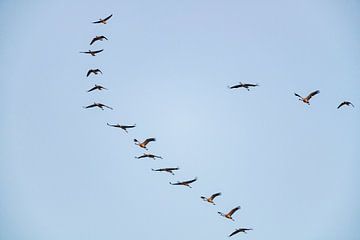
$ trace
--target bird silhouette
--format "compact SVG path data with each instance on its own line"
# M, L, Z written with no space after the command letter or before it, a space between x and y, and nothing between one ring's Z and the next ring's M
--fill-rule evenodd
M108 40L105 36L101 35L102 36L95 36L90 43L90 45L91 45L97 41L101 41L105 40L103 39Z
M150 158L154 160L157 158L162 159L164 159L160 156L156 156L158 155L144 153L143 155L136 157L134 157L138 159L145 158Z
M236 234L241 232L246 233L248 233L245 231L249 231L254 229L248 228L240 228L238 229L237 229L228 236L229 237L230 237Z
M225 214L221 212L218 212L220 215L224 217L234 221L234 219L232 217L233 214L240 209L240 206L239 206L237 207L236 207L231 210L227 213Z
M152 171L165 172L172 173L170 174L175 175L173 171L179 170L179 167L175 167L177 168L164 168L156 169L152 169Z
M156 139L154 138L149 138L147 139L142 142L140 142L136 139L134 139L135 144L142 148L146 149L147 150L148 150L147 147L146 147L149 142L156 141Z
M103 72L99 69L89 69L86 75L87 77L91 74L97 75L99 73L103 74L101 73Z
M340 104L337 108L338 109L345 105L347 106L351 106L354 107L354 106L351 102L347 101L344 101L341 103Z
M169 182L171 185L181 185L186 186L190 188L193 188L189 185L192 183L196 181L197 181L197 177L194 178L194 179L186 181L182 181L182 182L179 181L175 183Z
M104 110L104 107L112 110L114 109L104 104L100 103L98 103L94 102L93 104L86 106L82 107L86 109L97 107L101 109L102 110Z
M95 55L103 51L105 49L100 49L102 50L94 50L96 51L89 50L85 52L81 52L79 53L90 54L92 56L97 56Z
M96 90L101 90L99 91L103 90L107 90L108 89L100 85L94 84L96 85L92 88L86 91L89 92Z
M115 124L111 124L107 123L108 126L114 127L122 129L127 133L128 133L127 129L136 127L136 124L130 125L125 125Z
M248 90L249 92L251 86L252 87L256 87L260 85L256 84L244 83L238 82L240 83L232 86L228 86L229 89L244 88Z
M312 97L320 93L320 92L321 91L317 90L312 92L307 96L305 98L296 93L293 94L298 97L299 97L299 100L309 105L310 105L310 102L309 102Z
M211 204L216 205L213 200L218 196L222 195L221 194L219 191L218 193L216 193L207 198L208 197L201 196L201 200L202 199L207 202L209 203L213 203Z
M93 23L96 24L102 23L103 24L107 24L107 21L114 15L112 14L107 17L103 19L100 18L98 21L91 22Z

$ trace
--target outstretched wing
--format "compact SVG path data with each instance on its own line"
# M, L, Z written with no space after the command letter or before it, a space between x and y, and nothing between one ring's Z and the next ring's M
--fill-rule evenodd
M104 104L102 104L103 106L109 109L113 110L113 108L108 106Z
M242 230L239 229L237 229L228 236L230 237L240 232Z
M144 145L146 145L150 142L155 141L157 140L154 138L149 138L144 141Z
M90 92L98 88L96 87L98 86L96 86L92 88L87 91L88 92Z
M101 52L105 49L100 49L102 50L91 51L95 54L96 54Z
M210 199L212 199L212 200L218 196L222 195L221 194L221 192L217 192L219 193L216 193L212 195L211 195Z
M238 84L237 85L229 86L227 87L230 89L234 89L239 88L243 85Z
M320 93L320 91L318 90L315 91L310 93L310 94L305 98L309 100L314 96Z
M93 69L89 69L91 70L88 70L86 77L87 75L87 77L92 73L95 71Z
M132 128L136 127L135 123L134 125L124 125L121 127L126 128Z
M294 95L302 99L302 98L299 94L295 93L294 94Z
M258 86L258 84L243 84L247 87L254 87Z
M99 39L96 37L94 37L90 43L90 45L91 45Z
M198 180L197 179L196 176L194 179L187 181L182 182L182 184L190 184Z
M94 104L89 105L84 107L85 108L92 108L97 106L98 105L94 103Z
M230 216L234 214L234 213L240 209L240 206L236 207L229 212L228 215L230 215Z
M110 19L113 15L112 13L111 15L110 15L104 19L102 20L105 21L106 21Z

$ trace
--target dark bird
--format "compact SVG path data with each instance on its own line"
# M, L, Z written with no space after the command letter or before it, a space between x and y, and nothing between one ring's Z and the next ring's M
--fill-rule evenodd
M179 182L179 181L175 183L168 182L172 185L181 185L186 186L190 188L193 188L189 185L192 183L196 181L197 181L197 177L194 178L194 179L186 181Z
M170 174L175 175L173 171L179 170L179 167L175 167L177 168L164 168L156 169L152 169L152 171L165 172L172 173Z
M93 74L97 75L99 73L103 74L101 73L103 72L99 69L89 69L86 76L88 77L89 75L93 73Z
M146 148L146 146L149 142L156 141L156 139L154 138L149 138L147 139L142 142L140 142L136 139L134 139L135 144L142 148L147 149L145 150L149 150Z
M90 43L90 45L91 45L97 41L101 41L105 40L103 39L108 40L105 36L101 35L102 36L95 36Z
M203 196L201 196L201 200L202 199L207 202L212 203L214 205L216 205L213 201L216 197L221 195L221 193L219 192L217 193L216 193L212 195L208 198Z
M156 156L158 155L144 153L143 155L136 157L134 157L138 159L145 158L150 158L154 160L157 158L162 159L164 159L160 156Z
M241 232L246 233L248 233L245 231L249 231L254 229L248 228L240 228L238 229L237 229L228 236L229 237L230 237L236 234Z
M254 84L246 83L242 84L244 83L239 82L239 84L231 86L228 86L229 89L243 88L242 87L248 90L249 91L250 89L248 88L253 87L259 86L258 84Z
M309 105L310 105L310 102L309 102L312 97L320 93L320 91L318 90L315 91L310 93L308 96L304 98L299 95L300 94L294 93L295 96L299 97L299 100Z
M112 110L114 109L104 104L100 103L98 103L94 102L93 104L86 106L82 107L86 109L91 108L97 107L103 110L104 110L104 107L108 108Z
M96 90L106 90L108 89L100 85L95 84L95 86L87 91L88 92L90 92Z
M79 53L89 54L93 56L96 56L96 54L101 52L105 49L100 49L102 50L97 50L93 51L89 50L85 52L81 52Z
M122 129L127 133L128 133L127 129L129 128L133 128L136 127L136 124L130 125L125 125L115 124L111 124L107 123L108 126L114 127Z
M354 106L351 102L347 101L343 101L337 108L338 109L343 106L346 105L346 106L350 106L354 107Z
M111 13L111 15L103 19L100 18L98 21L91 22L93 23L96 24L102 23L103 24L107 24L107 21L113 16Z
M235 208L230 211L226 214L222 213L223 212L218 212L220 215L224 217L234 221L234 218L233 220L232 216L236 211L240 209L240 206L239 206Z

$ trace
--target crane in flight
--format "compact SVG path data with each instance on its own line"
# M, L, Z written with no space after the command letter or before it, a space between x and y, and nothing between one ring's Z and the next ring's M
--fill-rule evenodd
M114 15L112 14L107 17L103 19L100 18L98 21L91 22L94 24L97 24L102 23L103 24L107 24L107 21Z
M156 139L154 138L149 138L147 139L142 142L141 142L136 139L134 139L135 144L142 148L146 149L147 150L148 150L146 146L147 146L147 144L151 142L156 141Z
M233 221L235 220L232 218L232 215L241 208L240 207L240 206L236 207L231 210L227 213L225 214L221 212L218 212L220 215L224 217Z
M92 56L97 56L95 55L103 51L105 49L101 49L99 50L94 50L96 51L89 50L84 52L80 52L80 53L89 54Z
M238 229L237 229L228 236L229 237L230 237L236 234L241 232L246 233L248 233L245 231L249 231L254 229L248 228L240 228Z
M347 106L351 106L354 107L354 106L351 102L347 101L344 101L341 103L340 104L337 108L338 109L345 105Z
M87 77L91 75L90 74L98 75L96 74L100 73L102 74L102 71L99 69L89 69L86 75Z
M101 41L105 40L103 39L108 40L105 36L101 35L102 36L95 36L90 43L90 45L91 45L97 41Z
M256 87L260 85L256 84L244 83L238 82L240 83L232 86L228 86L229 90L230 89L245 88L246 89L249 91L250 89L250 87Z
M177 168L166 168L152 169L152 171L165 172L172 173L170 174L175 175L173 171L179 170L179 167L175 167Z
M115 124L111 124L107 123L108 126L122 129L123 130L127 133L128 133L127 129L136 127L136 124L130 125L125 125Z
M154 160L157 158L162 159L164 159L160 156L156 156L158 155L144 153L143 155L136 157L134 157L138 159L145 158L150 158Z
M201 196L201 200L202 199L207 202L209 203L213 203L211 204L216 205L213 200L217 197L221 195L221 192L219 192L214 194L213 194L209 197L208 198L203 196Z
M179 181L175 183L169 182L171 185L181 185L186 186L190 188L193 188L189 185L192 183L196 181L197 181L197 177L194 178L194 179L186 181Z
M96 90L101 90L99 91L104 90L108 90L108 89L100 85L95 84L95 86L87 91L88 92L90 92Z
M303 97L296 93L293 94L298 97L299 97L299 100L309 105L310 105L310 102L309 102L312 97L320 93L320 92L321 91L317 90L312 92L308 95L309 96Z
M93 102L95 103L92 104L87 106L83 106L83 108L87 109L97 107L101 109L102 110L104 110L104 107L112 110L114 109L104 104L100 103Z

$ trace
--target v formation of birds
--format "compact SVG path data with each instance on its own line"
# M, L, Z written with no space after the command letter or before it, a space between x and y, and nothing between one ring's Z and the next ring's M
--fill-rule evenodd
M321 92L317 90L309 93L305 98L295 92L294 94L299 100L308 105L310 105L310 99ZM234 89L243 88L249 91L251 88L258 87L260 84L246 83L239 82L239 83L232 86L228 86L229 89ZM152 142L156 142L156 138L148 138L142 141L134 139L134 144L138 145L141 148L148 150L147 145ZM218 212L218 214L230 220L234 221L232 215L236 212L242 208L240 206L236 206L226 213ZM191 184L197 181L197 177L189 180L173 182L168 182L172 185L178 185L187 187L192 188ZM86 109L93 108L99 108L103 111L105 108L113 110L113 108L102 103L93 102L92 104L82 107ZM218 192L213 194L208 197L203 196L199 197L204 201L210 204L215 205L214 199L222 195L221 192ZM136 124L131 125L111 124L107 123L108 127L119 128L128 133L128 129L136 128ZM166 172L175 175L174 172L180 169L179 167L164 167L166 168L152 169L152 171L161 172ZM162 157L157 155L148 153L145 153L142 155L134 157L137 159L148 158L155 160L158 159L162 159ZM236 234L241 233L248 233L246 232L254 229L250 228L245 228L241 227L236 229L227 236L231 237ZM101 36L96 35L90 42L91 46L98 41L109 40L106 36L101 35ZM105 18L101 18L97 21L91 22L94 24L107 24L110 19L113 15L111 14ZM100 53L104 51L104 49L97 50L91 50L80 52L86 54L93 56ZM94 75L103 74L100 69L89 69L86 75L88 77L93 74ZM94 84L96 85L87 91L88 92L106 90L108 89L98 84ZM343 106L355 106L349 101L343 101L337 106L337 110Z

